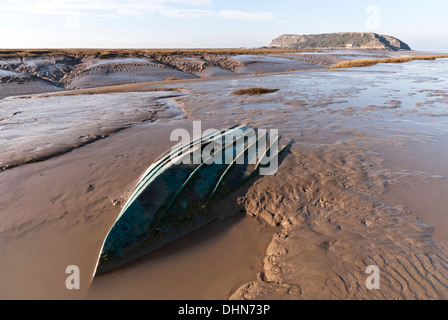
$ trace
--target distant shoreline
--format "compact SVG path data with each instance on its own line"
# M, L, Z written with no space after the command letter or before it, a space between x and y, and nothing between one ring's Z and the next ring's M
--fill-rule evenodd
M140 49L98 48L59 48L55 49L41 48L38 49L30 48L28 49L0 49L0 58L17 57L57 56L62 55L81 55L95 56L99 58L106 58L112 56L116 56L120 57L127 56L137 56L141 55L150 57L154 55L174 55L191 55L214 54L226 55L245 54L259 54L282 53L305 52L315 52L317 49L298 49L300 50L290 49L262 48L231 48L209 49L205 48L189 49L165 49L161 48L155 49Z

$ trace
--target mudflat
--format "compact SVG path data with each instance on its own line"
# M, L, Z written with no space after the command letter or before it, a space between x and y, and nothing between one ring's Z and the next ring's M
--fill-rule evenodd
M321 53L285 52L256 54L238 53L209 57L198 55L173 55L154 61L152 57L131 56L81 57L79 63L68 64L59 54L35 57L7 56L0 63L4 81L0 85L0 143L4 151L0 156L0 209L0 298L32 298L95 299L99 298L172 299L446 299L448 295L448 259L446 252L448 241L445 192L448 188L444 163L447 147L447 60L413 61L401 64L383 64L362 68L329 70L325 68L340 61L361 58L383 58L406 53L357 51L338 51ZM156 158L176 143L170 140L170 133L177 128L192 130L192 121L201 121L204 130L210 128L220 129L243 123L259 128L278 129L281 136L295 142L281 157L277 175L256 177L222 201L216 210L234 213L231 218L221 219L129 265L97 278L92 277L103 240L139 177ZM65 267L76 264L81 269L81 290L70 291L65 288ZM381 290L368 290L366 267L376 265L381 272ZM234 95L235 91L255 87L271 89L271 93L260 95ZM166 81L169 75L180 79Z

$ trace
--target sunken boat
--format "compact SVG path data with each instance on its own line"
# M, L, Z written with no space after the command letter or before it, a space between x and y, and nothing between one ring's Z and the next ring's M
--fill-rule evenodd
M104 241L94 275L103 274L143 256L217 219L211 208L212 204L240 186L269 165L271 161L284 148L279 148L280 137L269 135L266 130L259 130L243 125L216 132L186 144L174 147L154 162L142 176L106 237Z

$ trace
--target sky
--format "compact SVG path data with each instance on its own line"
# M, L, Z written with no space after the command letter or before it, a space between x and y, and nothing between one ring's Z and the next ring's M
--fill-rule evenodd
M92 0L0 0L0 48L224 48L257 47L269 45L271 40L282 34L306 34L340 32L372 32L394 36L407 43L414 49L448 49L448 1L434 0L387 0L343 0L339 1L329 0L300 1L294 0Z

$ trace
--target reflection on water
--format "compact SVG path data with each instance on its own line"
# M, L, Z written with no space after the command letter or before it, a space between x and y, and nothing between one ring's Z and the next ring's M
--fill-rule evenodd
M230 123L236 118L243 122L251 123L259 127L267 126L279 128L283 135L290 135L295 138L299 132L313 130L334 134L340 134L346 132L360 131L371 140L380 142L401 143L403 136L412 135L412 140L428 141L429 137L437 133L447 133L448 109L448 61L442 59L435 61L415 61L403 64L379 65L367 68L332 71L319 71L292 73L260 77L214 81L201 84L200 91L211 94L191 95L180 98L185 107L185 111L195 118L206 117L217 117ZM277 93L260 96L235 96L228 94L235 90L255 86L280 89ZM194 93L197 89L194 83L184 86Z
M368 139L382 143L402 144L404 136L411 136L413 141L428 142L435 133L447 133L448 109L448 60L441 59L434 61L417 61L401 64L386 64L365 68L330 71L295 72L273 75L215 80L178 84L193 93L175 99L183 104L184 109L193 119L216 118L222 119L223 127L238 121L260 127L278 128L282 134L293 138L302 137L305 132L316 138L329 134ZM80 137L89 137L121 127L144 118L148 113L163 109L154 98L165 93L117 93L105 95L90 95L25 99L5 99L0 102L0 142L4 150L10 150L2 155L2 163L13 162L11 156L18 161L31 157L40 157L39 152L52 152L54 145L77 144ZM263 87L281 89L276 93L259 96L237 96L230 94L238 88Z

